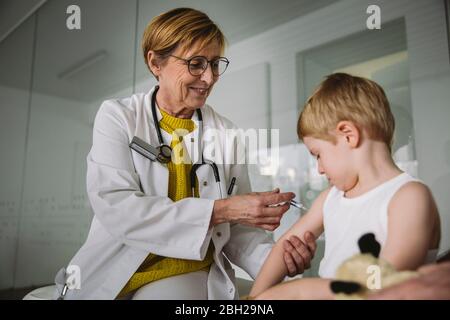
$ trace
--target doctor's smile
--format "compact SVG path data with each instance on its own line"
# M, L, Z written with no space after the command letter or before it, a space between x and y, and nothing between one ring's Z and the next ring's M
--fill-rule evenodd
M190 87L190 89L195 91L198 95L205 96L208 92L208 88L202 88L194 87Z

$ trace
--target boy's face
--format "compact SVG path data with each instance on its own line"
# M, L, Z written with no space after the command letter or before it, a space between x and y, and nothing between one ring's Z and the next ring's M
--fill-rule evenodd
M351 148L344 137L339 135L334 135L336 143L329 141L311 137L304 137L303 141L310 152L317 160L318 164L318 170L319 174L325 174L329 182L340 190L345 191L349 190L357 183L357 176L356 171L353 165Z

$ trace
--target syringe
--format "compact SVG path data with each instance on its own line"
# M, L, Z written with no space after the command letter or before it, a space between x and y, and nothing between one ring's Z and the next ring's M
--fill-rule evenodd
M302 210L302 209L306 211L309 209L306 207L301 203L294 200L290 200L289 204L301 210Z

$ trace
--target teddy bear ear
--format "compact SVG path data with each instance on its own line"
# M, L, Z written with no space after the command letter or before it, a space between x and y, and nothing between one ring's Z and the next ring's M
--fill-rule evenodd
M378 258L380 253L381 247L377 240L376 239L374 234L372 233L368 233L361 236L361 237L358 242L359 249L362 254L368 253L372 254L375 258Z
M358 292L362 288L360 284L356 282L344 281L332 281L330 284L330 288L333 293L337 294L339 293L350 294Z

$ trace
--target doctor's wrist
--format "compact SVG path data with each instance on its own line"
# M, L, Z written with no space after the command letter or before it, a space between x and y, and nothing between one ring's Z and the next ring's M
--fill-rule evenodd
M212 213L210 225L213 226L223 223L228 222L227 217L228 199L221 199L219 200L215 200L214 202L213 211Z

